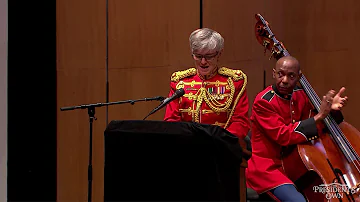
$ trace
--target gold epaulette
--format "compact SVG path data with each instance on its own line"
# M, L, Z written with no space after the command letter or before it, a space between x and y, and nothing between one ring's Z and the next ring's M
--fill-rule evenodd
M196 72L196 68L188 68L190 69L175 72L172 74L171 79L172 82L178 82L182 79L190 76L196 75L197 71Z
M235 70L224 67L222 67L218 69L218 73L222 75L232 77L232 78L234 81L238 81L244 78L244 73L240 70Z

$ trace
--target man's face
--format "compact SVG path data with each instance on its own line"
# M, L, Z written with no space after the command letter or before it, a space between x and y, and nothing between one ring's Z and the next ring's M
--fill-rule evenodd
M299 71L300 71L298 63L294 61L290 60L285 60L281 62L276 64L276 68L274 69L273 70L273 77L275 80L276 86L278 90L281 94L291 94L297 83L299 81L300 77Z
M221 54L222 53L214 50L208 50L204 49L202 50L197 50L193 52L193 58L195 62L195 66L198 71L200 75L205 76L211 75L216 69L218 64L219 58L219 57Z

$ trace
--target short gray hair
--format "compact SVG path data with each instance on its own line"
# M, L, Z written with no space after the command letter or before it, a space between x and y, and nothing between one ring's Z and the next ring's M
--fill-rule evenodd
M211 29L207 28L201 28L203 29L198 29L192 32L189 37L190 47L192 53L196 50L204 49L220 51L224 48L224 38L217 32Z

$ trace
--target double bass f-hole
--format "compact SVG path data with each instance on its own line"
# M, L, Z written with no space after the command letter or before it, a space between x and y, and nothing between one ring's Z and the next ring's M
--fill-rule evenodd
M332 116L328 115L323 122L327 129L326 131L319 135L319 139L314 142L308 142L291 147L287 147L287 150L282 153L282 165L285 173L297 186L299 190L310 202L327 201L352 201L360 201L360 159L359 155L360 149L360 144L351 144L360 142L360 132L350 124L344 121L338 124ZM264 54L268 49L271 53L269 60L273 58L277 60L282 57L290 55L284 44L276 39L275 34L271 31L269 23L259 14L256 14L255 35L257 40L264 48ZM306 78L304 74L302 74L299 82L316 111L320 110L321 100ZM326 188L326 190L316 191L315 187Z
M328 158L327 160L329 165L333 171L335 176L335 177L332 182L333 183L340 183L345 184L346 182L342 172L340 169L334 168ZM349 201L355 201L354 196L353 198L353 193L354 193L353 189L348 189L350 190L346 190L346 196ZM341 196L339 190L335 190L337 195L340 196ZM340 202L342 201L341 198L342 197L338 197Z

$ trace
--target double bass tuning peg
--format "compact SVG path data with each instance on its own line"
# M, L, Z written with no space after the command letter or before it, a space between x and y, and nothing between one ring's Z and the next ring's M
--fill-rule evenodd
M268 50L268 44L269 46L270 42L265 40L263 41L264 51L264 56L266 53L267 48Z
M275 51L271 51L271 56L270 54L269 60L271 60L272 56L273 58L274 52Z
M278 56L279 56L281 52L280 51L276 51L273 47L271 53L271 54L269 58L270 61L272 58L273 57L278 58Z

